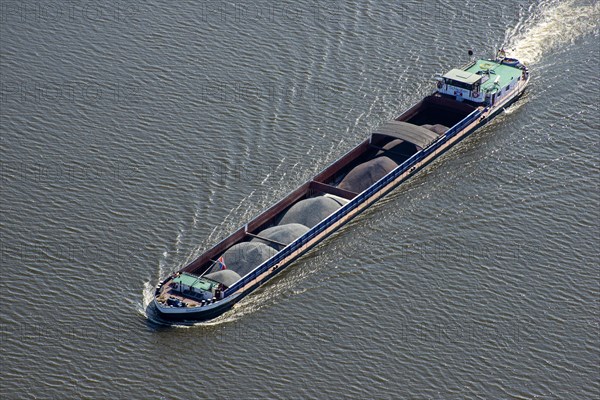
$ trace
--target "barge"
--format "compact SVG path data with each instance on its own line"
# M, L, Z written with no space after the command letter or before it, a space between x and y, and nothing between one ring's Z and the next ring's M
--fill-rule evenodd
M449 149L495 117L523 94L530 79L529 69L515 58L509 58L501 51L494 59L476 59L464 66L436 76L435 91L404 112L399 117L380 126L366 139L301 186L253 219L179 271L168 276L157 285L151 305L166 322L182 321L197 322L213 319L228 311L239 301L279 273L294 261Z

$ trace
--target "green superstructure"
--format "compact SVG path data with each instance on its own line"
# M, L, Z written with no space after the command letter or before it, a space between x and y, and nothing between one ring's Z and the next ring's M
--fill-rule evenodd
M472 66L466 69L466 72L472 74L480 74L483 78L481 86L481 90L486 93L493 93L499 89L507 86L512 82L516 81L520 77L522 73L520 69L510 66L487 60L477 60ZM489 79L485 80L485 78L489 71Z
M505 98L509 93L517 88L520 82L527 79L528 71L518 60L504 57L500 57L494 60L479 59L471 62L466 66L460 69L452 69L442 76L438 76L438 93L454 97L458 102L467 101L476 104L493 105L498 101Z
M196 289L198 291L211 291L216 284L215 282L196 276L185 273L182 273L173 280L174 283L181 284L183 287Z

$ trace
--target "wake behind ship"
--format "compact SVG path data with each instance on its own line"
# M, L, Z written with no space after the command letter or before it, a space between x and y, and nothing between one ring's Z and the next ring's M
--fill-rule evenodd
M276 275L292 262L460 141L488 122L522 95L530 79L529 70L518 59L508 58L502 50L495 59L480 59L436 77L436 90L395 119L382 125L365 140L307 182L223 240L178 272L167 277L157 285L154 295L153 304L161 318L170 321L202 321L215 318L232 308L237 302Z

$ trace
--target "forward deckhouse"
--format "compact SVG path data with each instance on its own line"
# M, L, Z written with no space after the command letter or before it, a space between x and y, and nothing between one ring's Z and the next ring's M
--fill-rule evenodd
M502 110L520 97L529 82L529 70L517 60L501 55L491 60L474 60L463 68L451 70L437 78L437 90L403 113L399 117L380 126L365 140L300 187L250 221L178 272L167 277L157 285L152 305L162 319L169 321L200 321L215 318L233 307L237 302L280 272L294 260L312 248L397 186L409 178L478 128L488 122Z

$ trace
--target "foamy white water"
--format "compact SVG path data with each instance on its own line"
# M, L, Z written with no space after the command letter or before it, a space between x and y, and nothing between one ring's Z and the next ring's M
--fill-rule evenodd
M600 2L594 1L589 4L584 4L580 1L572 0L561 1L553 0L545 0L536 5L532 5L528 13L521 16L522 20L514 28L507 31L507 37L505 41L505 47L509 53L529 65L539 62L543 55L557 49L562 45L574 42L577 38L590 33L598 34L600 15Z

